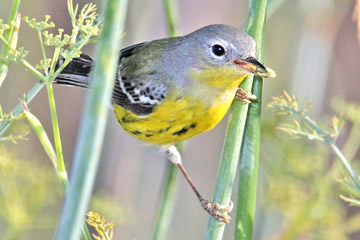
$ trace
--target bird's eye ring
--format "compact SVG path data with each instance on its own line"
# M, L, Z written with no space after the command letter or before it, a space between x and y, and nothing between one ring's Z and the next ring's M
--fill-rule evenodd
M212 46L212 51L216 56L220 56L219 57L224 55L225 53L225 48L222 46L218 44L216 44Z

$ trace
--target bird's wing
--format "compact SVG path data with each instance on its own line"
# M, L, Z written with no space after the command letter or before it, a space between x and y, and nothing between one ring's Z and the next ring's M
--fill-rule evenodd
M166 48L171 42L176 41L177 38L142 43L125 48L121 51L119 59L119 67L112 100L114 104L116 104L140 116L151 114L156 106L164 100L168 93L168 81L165 81L166 75L161 70L161 65L166 63L161 62L161 58L162 50Z

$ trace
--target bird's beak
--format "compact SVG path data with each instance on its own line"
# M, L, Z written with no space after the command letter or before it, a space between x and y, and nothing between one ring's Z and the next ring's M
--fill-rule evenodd
M258 61L253 57L249 56L251 57L249 57L245 59L239 59L233 60L233 63L238 66L238 67L255 75L267 78L269 77L269 73L265 66L264 66Z

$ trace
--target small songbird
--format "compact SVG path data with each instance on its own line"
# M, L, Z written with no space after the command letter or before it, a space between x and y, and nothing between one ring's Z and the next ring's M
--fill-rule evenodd
M119 63L112 98L112 102L117 120L126 132L141 140L162 146L171 161L178 166L194 191L204 209L217 220L228 223L230 219L227 213L232 209L232 202L227 208L203 199L186 172L181 162L181 157L174 144L193 137L211 129L224 117L234 99L249 103L255 96L238 88L239 84L251 73L263 77L268 77L274 75L255 59L256 44L250 36L236 28L221 24L206 26L185 36L161 39L138 44L125 48L120 52ZM72 60L55 80L56 83L89 88L90 72L95 60L88 56L81 53L81 57Z

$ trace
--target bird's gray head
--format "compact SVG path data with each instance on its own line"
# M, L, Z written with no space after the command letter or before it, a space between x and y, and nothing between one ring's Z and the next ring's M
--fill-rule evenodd
M200 70L203 68L217 68L225 66L232 68L236 68L241 71L267 77L267 72L265 67L257 61L255 57L256 49L256 44L252 37L238 29L227 25L219 24L214 25L210 25L202 28L183 37L180 45L182 50L187 49L182 53L187 55L186 58L192 60L191 65L192 66Z
M240 59L238 58L244 59L251 56L255 58L256 45L255 41L246 33L236 28L226 25L216 24L218 25L210 25L202 28L186 36L186 38L197 39L193 42L198 46L195 48L199 49L199 53L204 54L205 58L212 59L209 61L215 64L221 64L224 62L231 60Z

